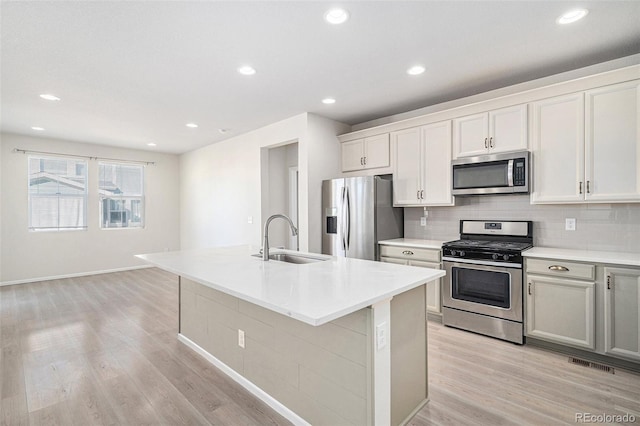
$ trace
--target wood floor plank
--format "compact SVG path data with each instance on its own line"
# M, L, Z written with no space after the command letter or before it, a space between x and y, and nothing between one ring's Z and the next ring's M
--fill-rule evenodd
M247 425L288 425L287 421L177 339L178 310L177 276L152 268L115 273L55 280L0 288L0 426L29 425L111 425L158 424ZM548 425L575 424L575 412L634 414L640 423L640 375L620 369L614 375L568 363L565 355L530 346L519 346L429 322L429 401L408 424L415 426L438 425Z

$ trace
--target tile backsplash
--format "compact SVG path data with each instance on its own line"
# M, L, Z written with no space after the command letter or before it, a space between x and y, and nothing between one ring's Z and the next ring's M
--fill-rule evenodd
M428 216L425 227L420 226L420 219L423 215L423 208L404 208L405 237L448 241L459 238L459 221L466 219L489 220L533 220L534 245L539 246L588 250L629 252L640 254L640 203L612 204L530 205L528 195L457 197L455 207L427 207ZM575 218L577 222L576 231L565 231L565 218Z

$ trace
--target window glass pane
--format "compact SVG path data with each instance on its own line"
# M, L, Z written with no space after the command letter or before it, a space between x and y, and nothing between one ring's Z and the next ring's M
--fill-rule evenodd
M81 229L86 227L87 164L85 160L31 156L28 160L29 186L28 190L29 198L29 227L34 230L43 229L55 230L66 229Z
M144 222L144 167L140 165L109 163L99 163L99 190L101 198L100 208L101 228L121 228L142 227Z

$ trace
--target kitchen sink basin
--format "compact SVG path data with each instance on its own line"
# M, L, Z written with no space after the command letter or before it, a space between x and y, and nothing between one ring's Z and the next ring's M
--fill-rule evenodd
M269 259L272 260L296 264L304 264L320 262L330 260L330 257L316 257L308 255L295 254L285 253L274 253L269 255ZM262 254L255 254L251 256L262 257Z

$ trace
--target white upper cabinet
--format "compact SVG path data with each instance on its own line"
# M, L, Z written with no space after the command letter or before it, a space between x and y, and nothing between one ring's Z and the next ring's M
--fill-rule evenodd
M607 202L616 201L640 201L640 80L639 80L592 90L586 92L585 101L586 129L585 127L586 200Z
M390 156L389 133L379 135L342 143L342 171L344 172L368 169L390 167Z
M528 149L527 136L527 105L516 105L516 106L504 108L478 114L453 119L453 140L454 158L482 155L489 153L497 153Z
M451 193L451 120L391 133L392 144L395 154L394 159L394 206L450 205L454 203Z
M556 203L615 202L640 201L640 79L579 93L552 98L532 103L533 192L530 201L535 204Z
M531 196L531 203L581 202L584 198L585 185L583 180L584 172L584 98L582 93L578 93L539 101L532 104L532 115L533 189Z

